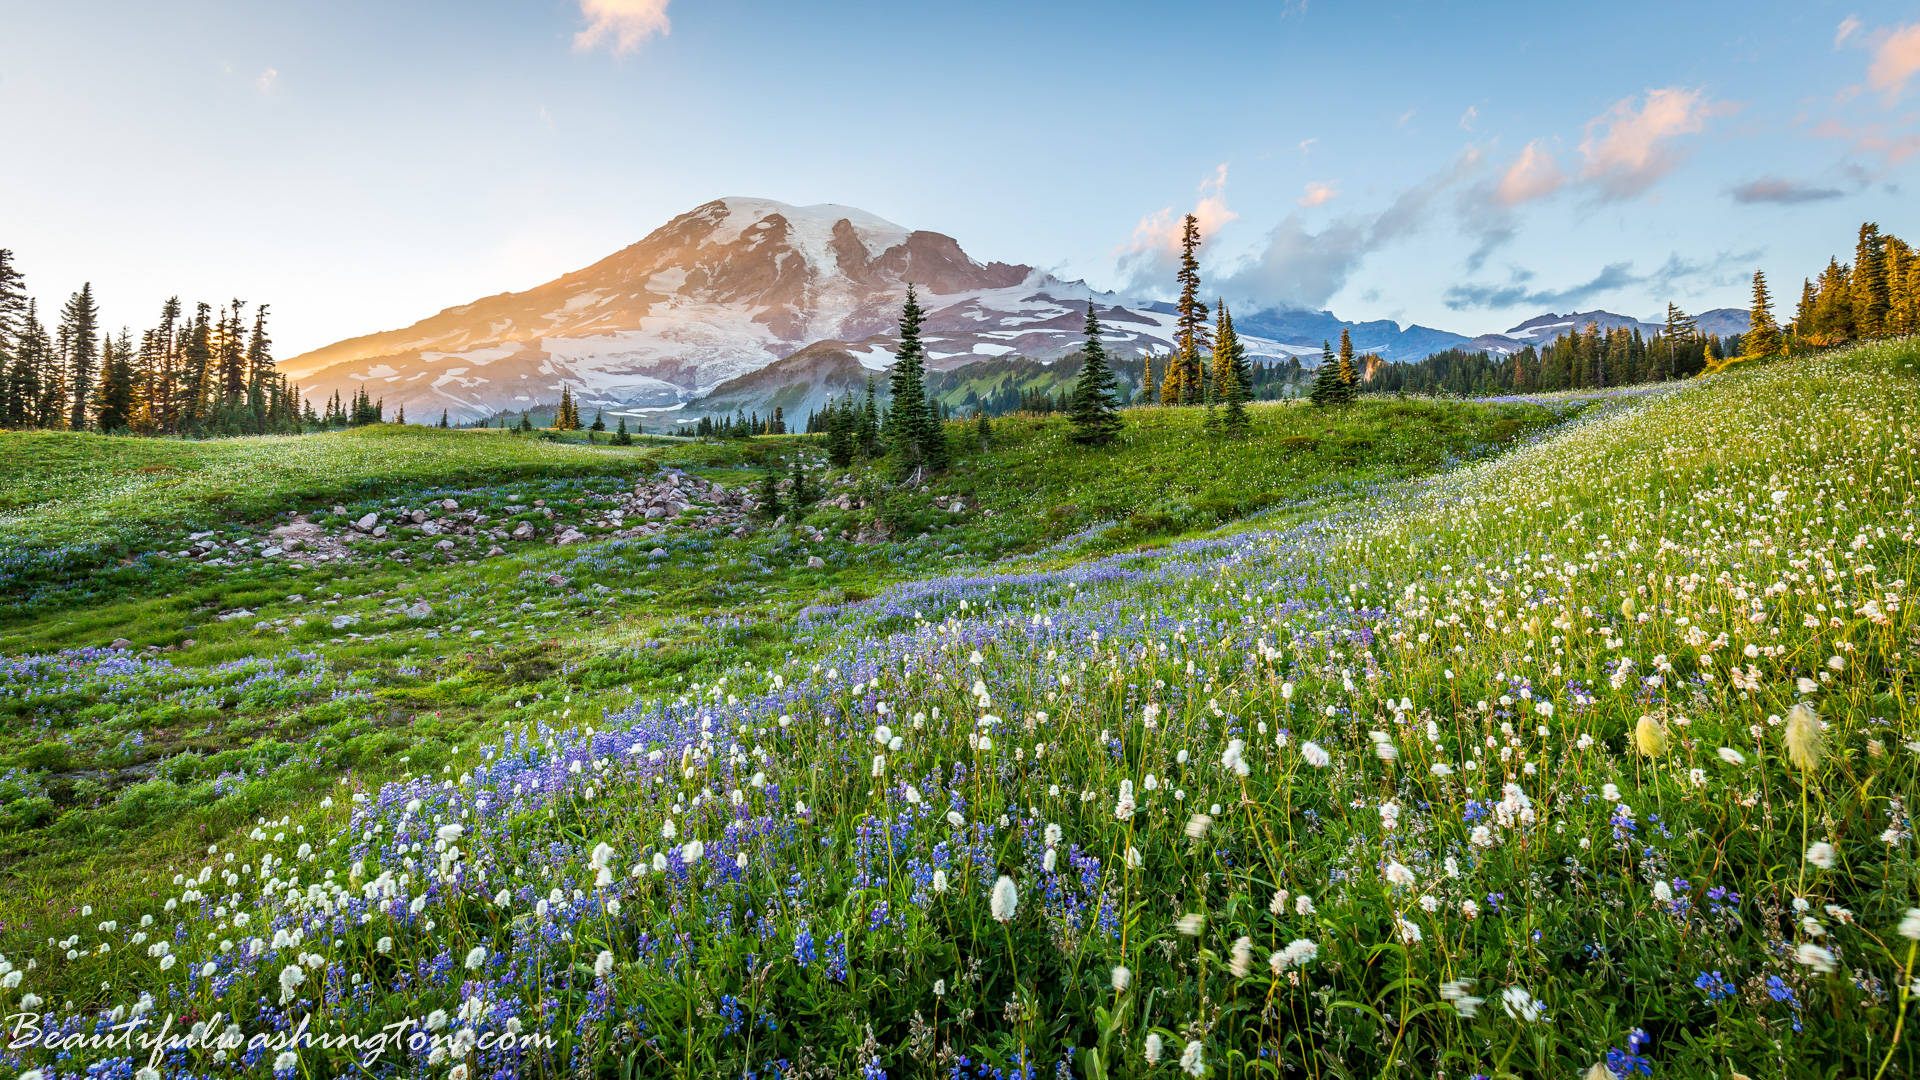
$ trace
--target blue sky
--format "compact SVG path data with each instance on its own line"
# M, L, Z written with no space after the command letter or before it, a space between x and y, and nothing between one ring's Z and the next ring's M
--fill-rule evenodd
M723 194L846 204L955 237L977 258L1032 263L1103 288L1170 291L1167 244L1180 214L1197 209L1207 230L1207 284L1241 305L1299 305L1480 333L1546 310L1742 307L1756 266L1788 297L1869 218L1904 236L1917 232L1908 185L1920 153L1920 16L1910 3L1126 3L820 4L739 0L535 0L447 3L88 3L0 0L0 107L9 116L0 164L0 246L13 248L32 291L49 304L91 279L111 325L146 325L166 297L271 301L281 355L404 323L483 295L535 285L634 242L675 214Z

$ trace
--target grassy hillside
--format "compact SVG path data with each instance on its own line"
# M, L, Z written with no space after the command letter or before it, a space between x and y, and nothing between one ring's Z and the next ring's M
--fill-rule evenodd
M424 1042L381 1059L396 1070L679 1076L1329 1075L1585 1076L1594 1064L1686 1077L1910 1075L1920 1062L1903 1033L1920 920L1911 820L1920 749L1912 691L1916 348L1909 343L1779 364L1595 406L1369 404L1333 418L1301 407L1261 410L1256 440L1220 447L1191 410L1132 413L1125 448L1081 452L1054 425L1010 423L938 490L886 492L871 473L846 477L808 523L887 542L803 541L785 527L738 540L685 536L660 558L617 540L423 569L386 560L304 575L265 567L41 617L7 639L11 730L8 810L14 868L0 946L61 1031L154 993L153 1017L220 1010L247 1035L296 1023L339 1033L412 1023ZM331 584L362 637L283 636L203 619L195 646L156 659L45 651L259 594L259 616L291 614ZM351 1054L314 1047L253 1056L251 1070L334 1076ZM60 803L51 778L102 775L149 763L152 779ZM633 467L707 453L714 476L749 477L738 447L646 449ZM183 1047L168 1069L229 1076L235 1063ZM387 600L432 599L428 622L381 613ZM14 1049L0 1067L49 1064L45 1051ZM500 1047L506 1032L555 1042Z

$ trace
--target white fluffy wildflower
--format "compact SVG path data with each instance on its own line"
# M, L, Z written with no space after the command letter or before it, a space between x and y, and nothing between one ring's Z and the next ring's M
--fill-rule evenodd
M1205 1076L1206 1070L1203 1046L1199 1040L1189 1040L1183 1049L1179 1065L1182 1072L1193 1077Z
M1317 768L1324 768L1331 764L1331 755L1315 741L1306 741L1301 744L1301 754L1304 761L1308 764Z
M1811 968L1815 971L1823 974L1831 972L1835 969L1835 957L1829 950L1811 942L1802 942L1795 948L1794 957L1796 962Z
M1805 854L1807 861L1822 870L1831 870L1836 863L1837 852L1833 845L1824 841L1816 841L1809 846Z
M474 946L465 957L464 965L467 971L478 971L485 962L488 954L485 946Z
M1236 978L1246 978L1252 967L1252 941L1250 937L1242 936L1233 943L1230 954L1229 971Z
M1484 998L1473 996L1468 992L1474 987L1474 981L1469 979L1455 979L1442 984L1440 988L1441 997L1452 1005L1462 1018L1471 1018L1475 1016L1480 1005L1484 1003Z
M1000 923L1010 922L1014 918L1018 904L1018 893L1016 884L1010 876L1002 875L998 879L992 889L990 899L990 911L993 918Z
M1536 1022L1544 1011L1542 1003L1536 999L1524 988L1513 986L1502 990L1502 1002L1503 1008L1509 1017L1529 1022Z

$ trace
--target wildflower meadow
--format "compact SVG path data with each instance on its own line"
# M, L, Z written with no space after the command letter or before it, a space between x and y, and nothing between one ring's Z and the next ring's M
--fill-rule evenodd
M1908 339L1737 369L1659 392L1606 397L1508 450L1417 480L1367 484L1177 542L936 568L867 599L816 604L792 616L793 650L599 708L550 698L432 768L374 785L344 773L314 800L170 857L143 890L86 905L0 963L1 1071L27 1077L517 1077L1363 1077L1913 1077L1920 894L1912 813L1920 767L1913 670L1918 344ZM357 683L308 656L232 674L278 693L353 693Z

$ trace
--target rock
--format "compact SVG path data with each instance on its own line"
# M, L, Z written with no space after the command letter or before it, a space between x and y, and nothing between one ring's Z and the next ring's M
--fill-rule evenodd
M404 610L407 615L414 618L424 618L433 615L433 607L427 602L422 600Z
M964 512L966 503L956 500L948 506L948 513L957 514Z
M443 551L451 551L455 546L453 541L449 539L442 539L434 544L435 549Z
M110 648L117 651L124 651L132 646L132 642L124 638L117 638L111 643Z
M439 525L431 521L428 521L420 525L420 530L423 535L430 537L440 535L442 531Z
M557 538L557 545L564 546L575 544L585 541L588 537L575 528L570 526Z
M442 501L441 507L444 511L451 512L456 511L460 509L459 503L455 500L450 498Z
M378 518L375 513L370 512L354 522L354 527L363 532L370 532L376 525Z
M563 575L556 572L546 576L544 580L547 585L554 587L564 587L569 583L569 579Z
M664 558L667 554L666 549L657 547L648 552L651 558Z
M263 558L274 558L283 554L283 549L276 545L271 545L262 549L260 553Z
M807 561L807 568L813 570L820 570L825 568L825 562L820 556L810 556Z
M650 521L659 519L667 516L667 512L664 508L657 506L651 506L645 512L645 518Z
M332 511L333 515L338 516L345 516L348 510L342 505L337 504L333 506Z
M505 555L504 549L496 545L490 547L486 554L487 557L495 557Z
M378 525L372 531L372 535L376 538L385 538L388 534L388 528L383 525Z
M179 648L191 648L196 646L197 642L195 638L188 638L179 643Z
M361 621L358 616L347 614L342 614L334 617L330 623L331 629L338 630L357 624Z
M255 616L254 612L244 608L240 608L216 616L216 621L225 622L243 618L249 618Z
M520 522L513 530L511 534L512 539L522 541L531 539L534 535L534 531L531 523L525 522Z

